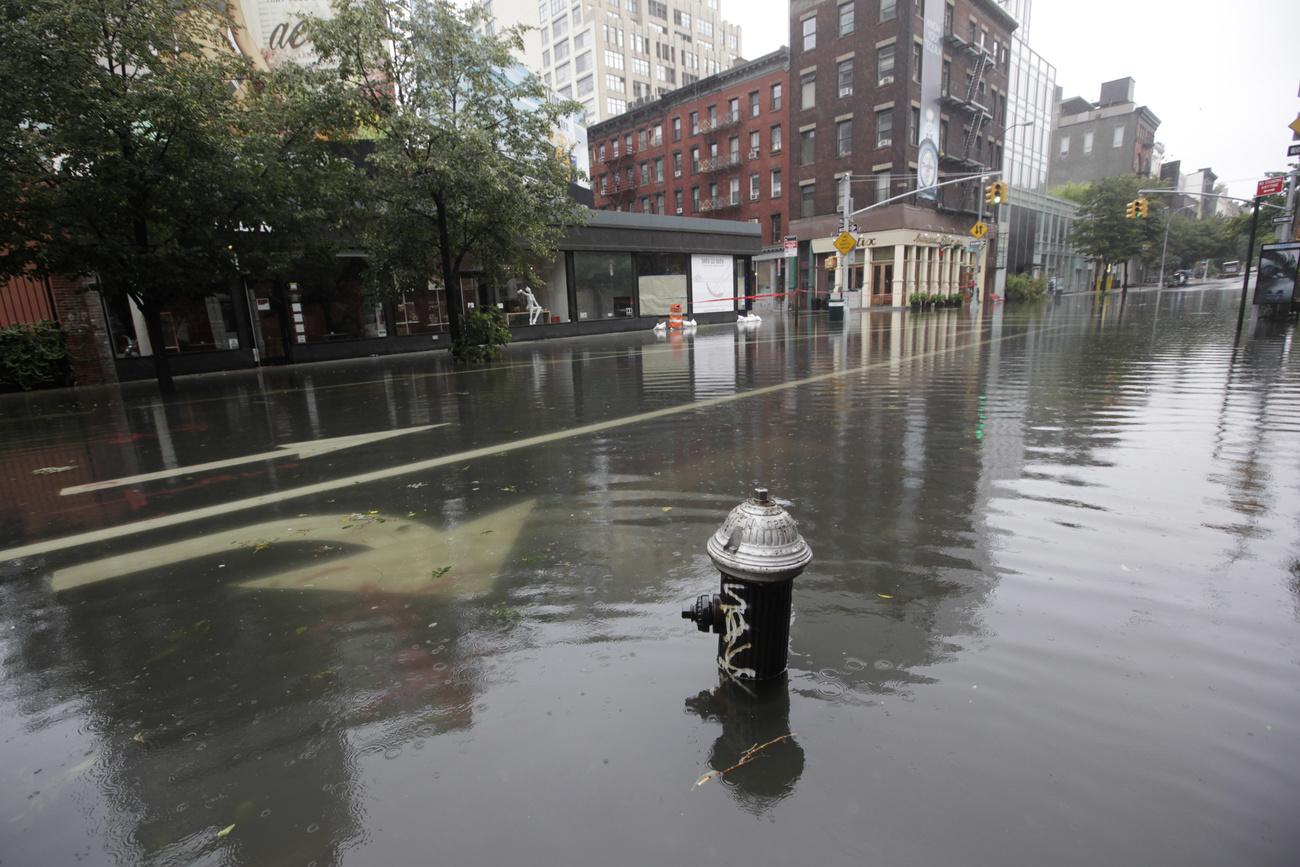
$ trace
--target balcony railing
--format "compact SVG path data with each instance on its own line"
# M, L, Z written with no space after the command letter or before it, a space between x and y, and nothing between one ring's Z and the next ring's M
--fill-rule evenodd
M698 133L703 134L737 125L741 122L741 117L740 112L729 112L710 119L701 120L698 124Z
M719 171L739 166L742 162L740 152L730 152L713 157L701 159L698 164L698 171L703 173Z
M709 198L701 199L699 209L701 213L717 211L740 207L741 203L741 195L738 193L733 195L725 195Z

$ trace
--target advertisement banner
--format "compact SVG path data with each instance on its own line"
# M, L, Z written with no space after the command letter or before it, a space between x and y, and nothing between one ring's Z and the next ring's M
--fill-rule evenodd
M1300 269L1300 242L1263 245L1255 283L1254 304L1270 304L1289 303L1294 300L1297 286L1297 276Z
M925 5L921 73L921 94L917 189L919 199L935 200L937 193L935 185L938 181L939 136L941 109L943 22L945 5L937 1Z
M733 311L737 308L734 296L734 264L731 256L713 256L694 254L691 261L692 285L692 313L725 312Z
M301 18L310 15L329 18L330 10L328 0L231 0L231 11L237 25L233 37L240 52L263 68L273 69L286 62L307 63L314 59L314 48L306 38Z

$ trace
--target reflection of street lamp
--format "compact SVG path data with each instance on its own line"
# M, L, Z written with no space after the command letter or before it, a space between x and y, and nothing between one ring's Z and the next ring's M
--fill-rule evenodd
M1167 243L1169 230L1172 224L1171 217L1180 211L1196 207L1195 205L1185 205L1166 215L1166 229L1164 237L1164 242L1162 246L1162 255L1158 285L1158 289L1163 288L1163 282L1165 262L1165 256L1167 249Z

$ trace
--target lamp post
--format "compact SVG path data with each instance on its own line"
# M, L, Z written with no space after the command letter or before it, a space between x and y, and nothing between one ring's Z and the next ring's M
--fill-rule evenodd
M1158 289L1163 287L1163 281L1165 264L1165 260L1169 230L1172 224L1171 220L1172 216L1180 211L1192 208L1197 206L1191 205L1187 205L1179 208L1167 215L1166 222L1167 223L1162 248L1162 255L1158 285Z
M995 205L991 220L996 230L989 239L989 252L993 253L993 261L990 266L993 273L993 291L998 291L998 270L1006 270L1006 264L1009 260L1009 248L999 243L1001 236L1000 214L1001 208ZM990 147L1004 144L1008 133L1012 130L1019 127L1032 127L1036 122L1034 118L1005 126ZM1006 159L1003 153L1002 164L999 168L1003 170L1003 177L1006 178ZM999 257L1004 262L1002 266L997 265ZM981 189L985 185L981 181Z

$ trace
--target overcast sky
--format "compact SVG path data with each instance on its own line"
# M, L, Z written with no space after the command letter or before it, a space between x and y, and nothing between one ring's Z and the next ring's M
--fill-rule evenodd
M1165 145L1167 160L1181 160L1184 173L1210 167L1235 196L1249 197L1267 171L1283 171L1289 163L1285 153L1293 137L1288 126L1300 113L1300 0L1237 0L1229 3L1188 0L1179 3L1148 0L1034 0L1028 43L1053 66L1065 95L1097 101L1102 81L1133 77L1137 104L1147 106L1161 121L1155 139ZM741 26L745 57L756 58L788 43L789 0L721 0L722 17Z

